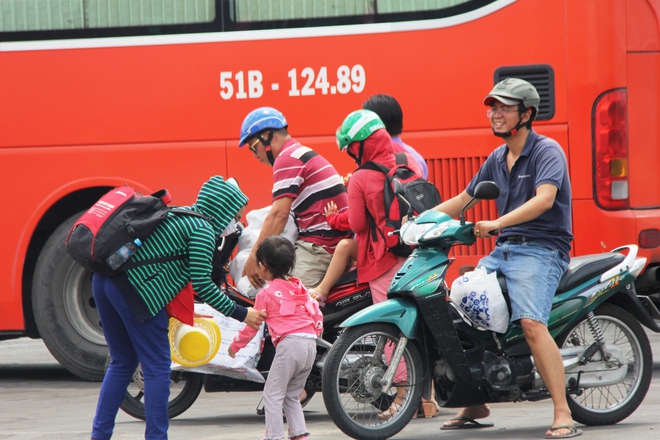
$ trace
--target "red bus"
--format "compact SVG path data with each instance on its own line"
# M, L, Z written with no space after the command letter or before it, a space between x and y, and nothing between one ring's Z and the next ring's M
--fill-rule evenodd
M71 222L109 188L126 183L145 193L168 187L176 204L191 204L201 184L214 173L239 179L254 209L270 204L271 170L237 147L241 120L253 108L269 105L285 113L293 136L325 156L345 175L354 169L351 159L337 151L333 134L345 116L374 93L389 93L399 99L405 114L403 139L426 157L432 181L446 200L460 192L487 156L501 141L491 134L482 101L495 82L508 76L523 77L538 86L543 104L534 129L557 140L567 152L573 189L573 255L603 252L635 242L649 263L636 287L658 302L660 254L660 79L660 0L429 0L424 2L397 0L136 0L130 1L0 0L0 152L2 217L0 267L0 338L41 337L56 359L75 374L88 379L101 379L107 351L90 290L90 274L75 266L64 250L63 241ZM480 242L477 246L454 249L453 276L491 250L492 242ZM494 204L483 203L469 214L471 220L495 216Z

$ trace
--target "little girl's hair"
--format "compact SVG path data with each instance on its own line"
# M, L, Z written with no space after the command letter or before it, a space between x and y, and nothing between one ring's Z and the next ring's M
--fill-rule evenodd
M272 274L274 278L286 278L291 272L295 265L295 249L289 240L279 235L266 238L259 246L256 253L257 262L263 264Z

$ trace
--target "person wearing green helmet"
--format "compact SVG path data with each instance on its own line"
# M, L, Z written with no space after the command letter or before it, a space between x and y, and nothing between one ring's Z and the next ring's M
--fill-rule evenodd
M382 172L364 168L359 168L352 174L348 188L348 223L355 234L358 247L357 252L357 275L359 283L368 282L374 304L387 300L387 290L393 277L406 258L393 254L384 239L385 223L384 189L385 176ZM374 162L391 169L397 165L397 158L394 153L392 140L379 116L371 110L362 109L350 113L336 131L336 140L340 151L344 151L353 158L359 167L367 162ZM399 384L397 394L390 408L377 416L381 419L389 419L395 414L405 395L407 376L403 361L395 373L394 383ZM415 174L421 177L422 173L412 157L405 153L408 166ZM435 411L438 405L432 404Z
M566 398L564 366L559 350L548 330L547 324L553 298L561 278L567 269L572 238L571 227L571 188L565 155L558 142L532 131L532 123L538 113L540 98L536 89L530 82L517 78L509 78L497 83L483 101L493 134L504 139L505 143L491 153L467 187L461 194L439 205L435 209L454 217L458 216L462 207L469 203L478 182L493 181L500 187L500 195L496 202L499 218L492 220L482 220L475 223L474 235L485 239L497 234L496 246L491 254L481 259L477 265L505 277L511 305L511 321L521 326L539 373L553 401L555 418L545 434L545 438L568 438L580 435L582 431L575 428ZM479 428L494 426L474 421L491 415L487 405L461 408L456 417L443 425L443 429Z
M368 110L352 112L338 129L336 135L337 143L340 151L345 151L352 142L363 141L376 131L387 128L376 112ZM323 305L330 290L343 273L348 265L357 260L358 245L355 239L345 238L338 244L325 276L321 282L310 289L310 294ZM350 230L347 210L340 212L332 202L325 207L325 214L329 224L336 230ZM417 174L421 174L421 170L412 156L408 154L402 149L396 149L397 144L392 141L391 146L394 152L404 154L405 160L412 164L413 171ZM362 163L362 159L356 156L352 156L358 165ZM349 181L351 177L346 177L345 184ZM349 156L354 154L348 151ZM358 155L363 154L358 151Z

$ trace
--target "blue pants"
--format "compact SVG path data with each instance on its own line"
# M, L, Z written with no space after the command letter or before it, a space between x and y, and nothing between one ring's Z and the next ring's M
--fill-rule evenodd
M558 250L551 249L532 241L524 243L507 243L499 244L490 254L479 261L478 266L485 268L488 273L496 271L506 277L507 288L511 304L512 314L510 321L515 322L525 317L547 325L555 293L560 281L568 266L568 261L564 260Z
M145 439L167 439L167 432L169 425L167 410L169 395L171 362L168 335L169 318L165 310L161 310L156 316L143 322L139 322L130 308L123 294L109 277L94 274L92 284L93 294L99 314L102 326L112 359L102 384L93 425L91 438L101 440L111 439L117 414L138 363L140 364L144 375L144 396L146 419ZM136 292L123 292L128 295Z

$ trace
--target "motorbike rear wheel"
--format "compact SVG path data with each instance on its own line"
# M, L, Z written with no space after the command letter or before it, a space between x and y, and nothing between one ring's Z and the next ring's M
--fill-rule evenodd
M192 406L201 392L203 385L202 374L183 371L172 371L170 374L170 395L168 403L168 417L171 419L180 415ZM146 420L144 400L144 384L142 371L139 365L138 366L120 407L125 413L140 420Z
M415 342L409 340L403 352L400 367L388 365L389 356L383 353L382 346L389 346L394 350L400 339L400 333L396 325L377 323L347 329L335 342L328 355L323 371L323 383L322 390L325 405L331 418L338 428L347 435L356 439L371 440L387 439L397 434L409 423L418 408L423 390L424 374L424 362ZM383 402L392 402L397 394L397 390L405 391L401 403L391 418L382 418ZM384 389L380 381L391 366L398 369L392 385L389 389Z
M613 385L590 388L586 388L581 396L568 395L568 403L575 421L590 426L615 424L631 415L642 402L650 386L653 368L651 347L647 335L637 319L625 310L612 304L606 303L597 308L594 313L607 345L615 345L621 348L627 355L628 372L623 381ZM557 341L560 347L587 346L595 342L587 320L578 323Z

